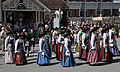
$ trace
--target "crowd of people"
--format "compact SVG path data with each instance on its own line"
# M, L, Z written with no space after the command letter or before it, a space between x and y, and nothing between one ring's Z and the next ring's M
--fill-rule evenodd
M41 65L46 65L50 64L51 61L49 60L52 58L52 54L55 53L56 57L57 60L61 61L61 65L64 67L67 67L76 66L76 64L71 47L75 47L75 51L79 53L79 59L81 59L87 62L88 64L93 65L99 64L99 62L104 61L112 61L114 56L119 56L119 50L116 41L116 37L119 37L119 33L120 29L119 28L119 23L117 27L114 24L96 23L89 23L85 22L87 23L73 24L71 23L67 26L62 26L59 28L53 28L52 24L45 23L41 24L40 25L37 30L35 30L32 28L25 28L11 29L11 24L7 26L3 26L1 27L0 38L2 45L2 52L6 53L5 54L5 63L9 64L13 64L20 65L27 64L27 60L26 57L29 57L30 53L34 53L35 51L35 45L37 42L37 40L39 44L38 49L36 64Z

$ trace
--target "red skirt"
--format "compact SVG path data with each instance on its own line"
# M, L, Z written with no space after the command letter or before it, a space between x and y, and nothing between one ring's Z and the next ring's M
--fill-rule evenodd
M15 60L14 64L16 64L20 65L28 63L27 62L26 57L24 51L20 52L22 53L16 53L15 56Z
M79 56L81 60L82 59L86 60L87 59L88 49L83 49L81 45L80 50Z
M113 58L112 59L112 54L109 48L108 46L107 48L107 52L105 52L105 48L104 47L103 48L104 44L102 44L101 53L101 59L112 60Z
M56 52L56 43L54 41L54 45L52 40L51 45L51 50L52 52Z
M58 55L57 59L60 60L62 60L62 53L60 51L61 45L62 44L58 43Z

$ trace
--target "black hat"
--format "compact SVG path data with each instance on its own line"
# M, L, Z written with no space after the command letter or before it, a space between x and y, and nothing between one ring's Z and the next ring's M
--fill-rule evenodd
M44 27L44 24L41 24L41 27Z
M104 28L101 32L104 33L106 32Z
M39 38L40 38L46 34L40 34Z
M64 34L63 30L62 32L61 30L60 34Z
M54 30L58 30L57 26Z
M94 27L96 28L93 28L91 32L93 32L99 29L99 27Z
M52 31L46 31L46 33L50 33Z
M72 33L66 32L65 34L65 38L66 37Z
M82 32L85 32L89 30L90 30L90 28L86 28L82 30L84 31Z
M9 35L14 33L12 31L8 31L6 34Z
M81 29L83 30L83 27L78 28Z
M110 28L114 28L116 26L112 25L111 24Z
M23 35L18 35L18 37L23 37Z
M68 29L67 28L66 32L70 33L72 32Z

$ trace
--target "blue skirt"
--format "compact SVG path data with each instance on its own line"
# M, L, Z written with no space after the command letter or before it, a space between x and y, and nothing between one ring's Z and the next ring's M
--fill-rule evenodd
M76 63L73 57L73 55L71 51L70 52L70 56L66 56L65 53L66 53L66 49L67 48L63 47L63 53L62 62L62 66L65 67L71 67L76 65Z
M119 31L120 33L120 28Z
M40 53L38 48L37 62L36 62L38 65L41 64L39 65L48 64L50 63L50 59L45 49L42 50L43 53L44 51L44 55L41 54L41 51Z
M114 57L115 56L119 56L120 54L119 55L119 50L115 40L114 39L113 46L114 47L110 48L110 49Z

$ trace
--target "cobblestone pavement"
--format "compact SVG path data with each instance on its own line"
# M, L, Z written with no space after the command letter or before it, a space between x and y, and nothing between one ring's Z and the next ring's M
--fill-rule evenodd
M54 57L55 57L55 55L53 52L53 58L51 60L51 64L47 66L38 66L36 63L37 53L37 49L38 45L36 45L36 52L29 55L31 56L27 58L28 62L28 64L26 65L21 66L17 66L13 64L9 65L11 64L5 64L4 61L4 52L3 54L0 50L0 72L119 72L120 70L120 57L118 56L119 57L114 57L114 60L111 62L100 62L99 65L95 66L89 66L89 63L88 65L85 61L81 60L80 60L76 57L78 57L78 53L74 53L75 61L76 59L77 66L73 67L67 67L63 68L61 65L61 62L56 60ZM117 39L117 42L120 49L120 39Z

